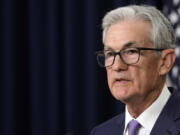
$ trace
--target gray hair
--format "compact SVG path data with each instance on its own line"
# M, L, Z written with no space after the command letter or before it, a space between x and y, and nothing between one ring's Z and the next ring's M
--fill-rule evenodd
M118 8L107 13L103 19L102 25L103 31L103 44L105 40L106 33L110 26L119 21L122 21L128 19L139 19L144 21L148 21L151 24L152 28L152 33L150 39L152 42L155 48L166 48L164 49L171 48L175 48L176 46L176 41L173 28L168 20L159 10L152 6L143 5L139 6L135 5L129 5L131 6L122 7Z

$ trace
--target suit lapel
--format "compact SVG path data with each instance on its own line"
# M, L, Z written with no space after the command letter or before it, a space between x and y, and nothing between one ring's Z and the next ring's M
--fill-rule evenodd
M109 134L112 135L123 135L124 128L125 124L125 113L124 112L120 115L121 116L116 119L116 127L115 125L113 133Z
M180 134L180 95L178 91L173 90L172 93L172 94L169 100L162 111L153 128L150 135L176 135Z
M123 113L121 118L122 119L116 122L119 123L120 126L121 124L119 134L116 135L123 135L125 124L125 113Z

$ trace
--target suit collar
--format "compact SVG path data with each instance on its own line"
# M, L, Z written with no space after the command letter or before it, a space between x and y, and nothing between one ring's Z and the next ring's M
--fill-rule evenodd
M170 90L170 91L172 94L169 100L162 111L153 128L150 135L157 135L161 134L166 135L178 135L179 132L180 134L180 107L179 109L180 103L180 96L179 91L171 89Z
M180 107L179 109L180 103L180 91L176 90L172 88L169 88L169 89L171 93L172 94L170 99L169 100L169 101L165 107L166 108L163 108L167 110L169 114L171 114L174 121L178 121L176 120L180 119Z
M117 134L119 135L123 135L125 124L125 112L123 112L123 114L122 112L116 120L116 123L120 129L119 133Z

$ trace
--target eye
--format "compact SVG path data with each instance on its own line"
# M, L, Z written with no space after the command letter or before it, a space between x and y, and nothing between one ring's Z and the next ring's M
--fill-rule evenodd
M105 53L105 57L108 58L114 55L114 53L110 51L106 51Z
M123 51L123 53L127 55L134 55L138 54L138 50L134 48L130 48Z

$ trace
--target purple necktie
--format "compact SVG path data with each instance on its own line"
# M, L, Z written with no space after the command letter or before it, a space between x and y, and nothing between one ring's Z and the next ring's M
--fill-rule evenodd
M140 127L140 124L135 120L131 120L128 125L128 135L137 135L138 131Z

